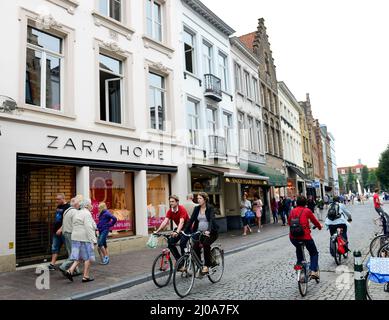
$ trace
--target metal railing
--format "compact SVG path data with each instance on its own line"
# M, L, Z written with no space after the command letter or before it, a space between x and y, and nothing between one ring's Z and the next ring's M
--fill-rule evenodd
M205 83L204 81L205 87L205 96L206 96L216 101L221 101L222 99L221 79L220 79L212 74L206 74L204 75L205 79Z
M223 137L214 135L210 135L209 138L209 156L213 158L226 158L227 156L227 152L226 139Z

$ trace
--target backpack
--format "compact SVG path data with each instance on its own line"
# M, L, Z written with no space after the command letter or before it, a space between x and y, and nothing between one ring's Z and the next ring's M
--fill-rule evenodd
M337 203L332 203L329 208L328 211L327 216L329 220L333 221L340 218L341 216L341 214L339 210L339 204Z
M304 209L302 209L301 212L297 218L291 218L290 225L290 232L293 237L296 238L304 236L304 229L300 222L300 219Z

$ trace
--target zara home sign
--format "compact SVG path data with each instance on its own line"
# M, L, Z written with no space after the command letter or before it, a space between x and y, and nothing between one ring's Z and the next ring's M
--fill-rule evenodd
M64 139L58 136L52 135L47 135L48 141L47 148L55 150L71 150L75 151L102 154L110 154L113 148L104 142L95 143L90 140L76 140L72 138L66 138ZM142 146L132 146L121 144L115 148L117 154L124 156L139 158L145 157L146 158L156 159L162 161L164 160L164 150L156 149L150 146L146 147Z

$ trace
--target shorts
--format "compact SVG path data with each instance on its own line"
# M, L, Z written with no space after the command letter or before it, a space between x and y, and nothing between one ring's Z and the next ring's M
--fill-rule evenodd
M99 248L103 247L107 248L107 239L109 232L109 230L106 230L99 233L98 241L97 243Z
M248 219L245 217L241 217L243 225L244 226L250 225L249 224L249 219Z
M93 243L88 242L72 241L72 251L71 255L70 260L79 261L77 260L88 261L95 261L95 258L94 247Z
M64 239L63 235L59 236L55 234L54 233L52 244L52 249L51 247L52 254L58 254L60 252L61 248L64 243Z

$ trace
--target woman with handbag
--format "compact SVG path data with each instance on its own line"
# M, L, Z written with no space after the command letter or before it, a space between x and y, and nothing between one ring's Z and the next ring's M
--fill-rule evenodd
M242 197L241 206L240 205L241 211L241 216L243 224L243 230L244 228L243 236L247 236L247 232L248 230L251 234L252 231L249 224L250 222L248 216L248 214L251 210L251 203L247 198L247 193L244 193Z

